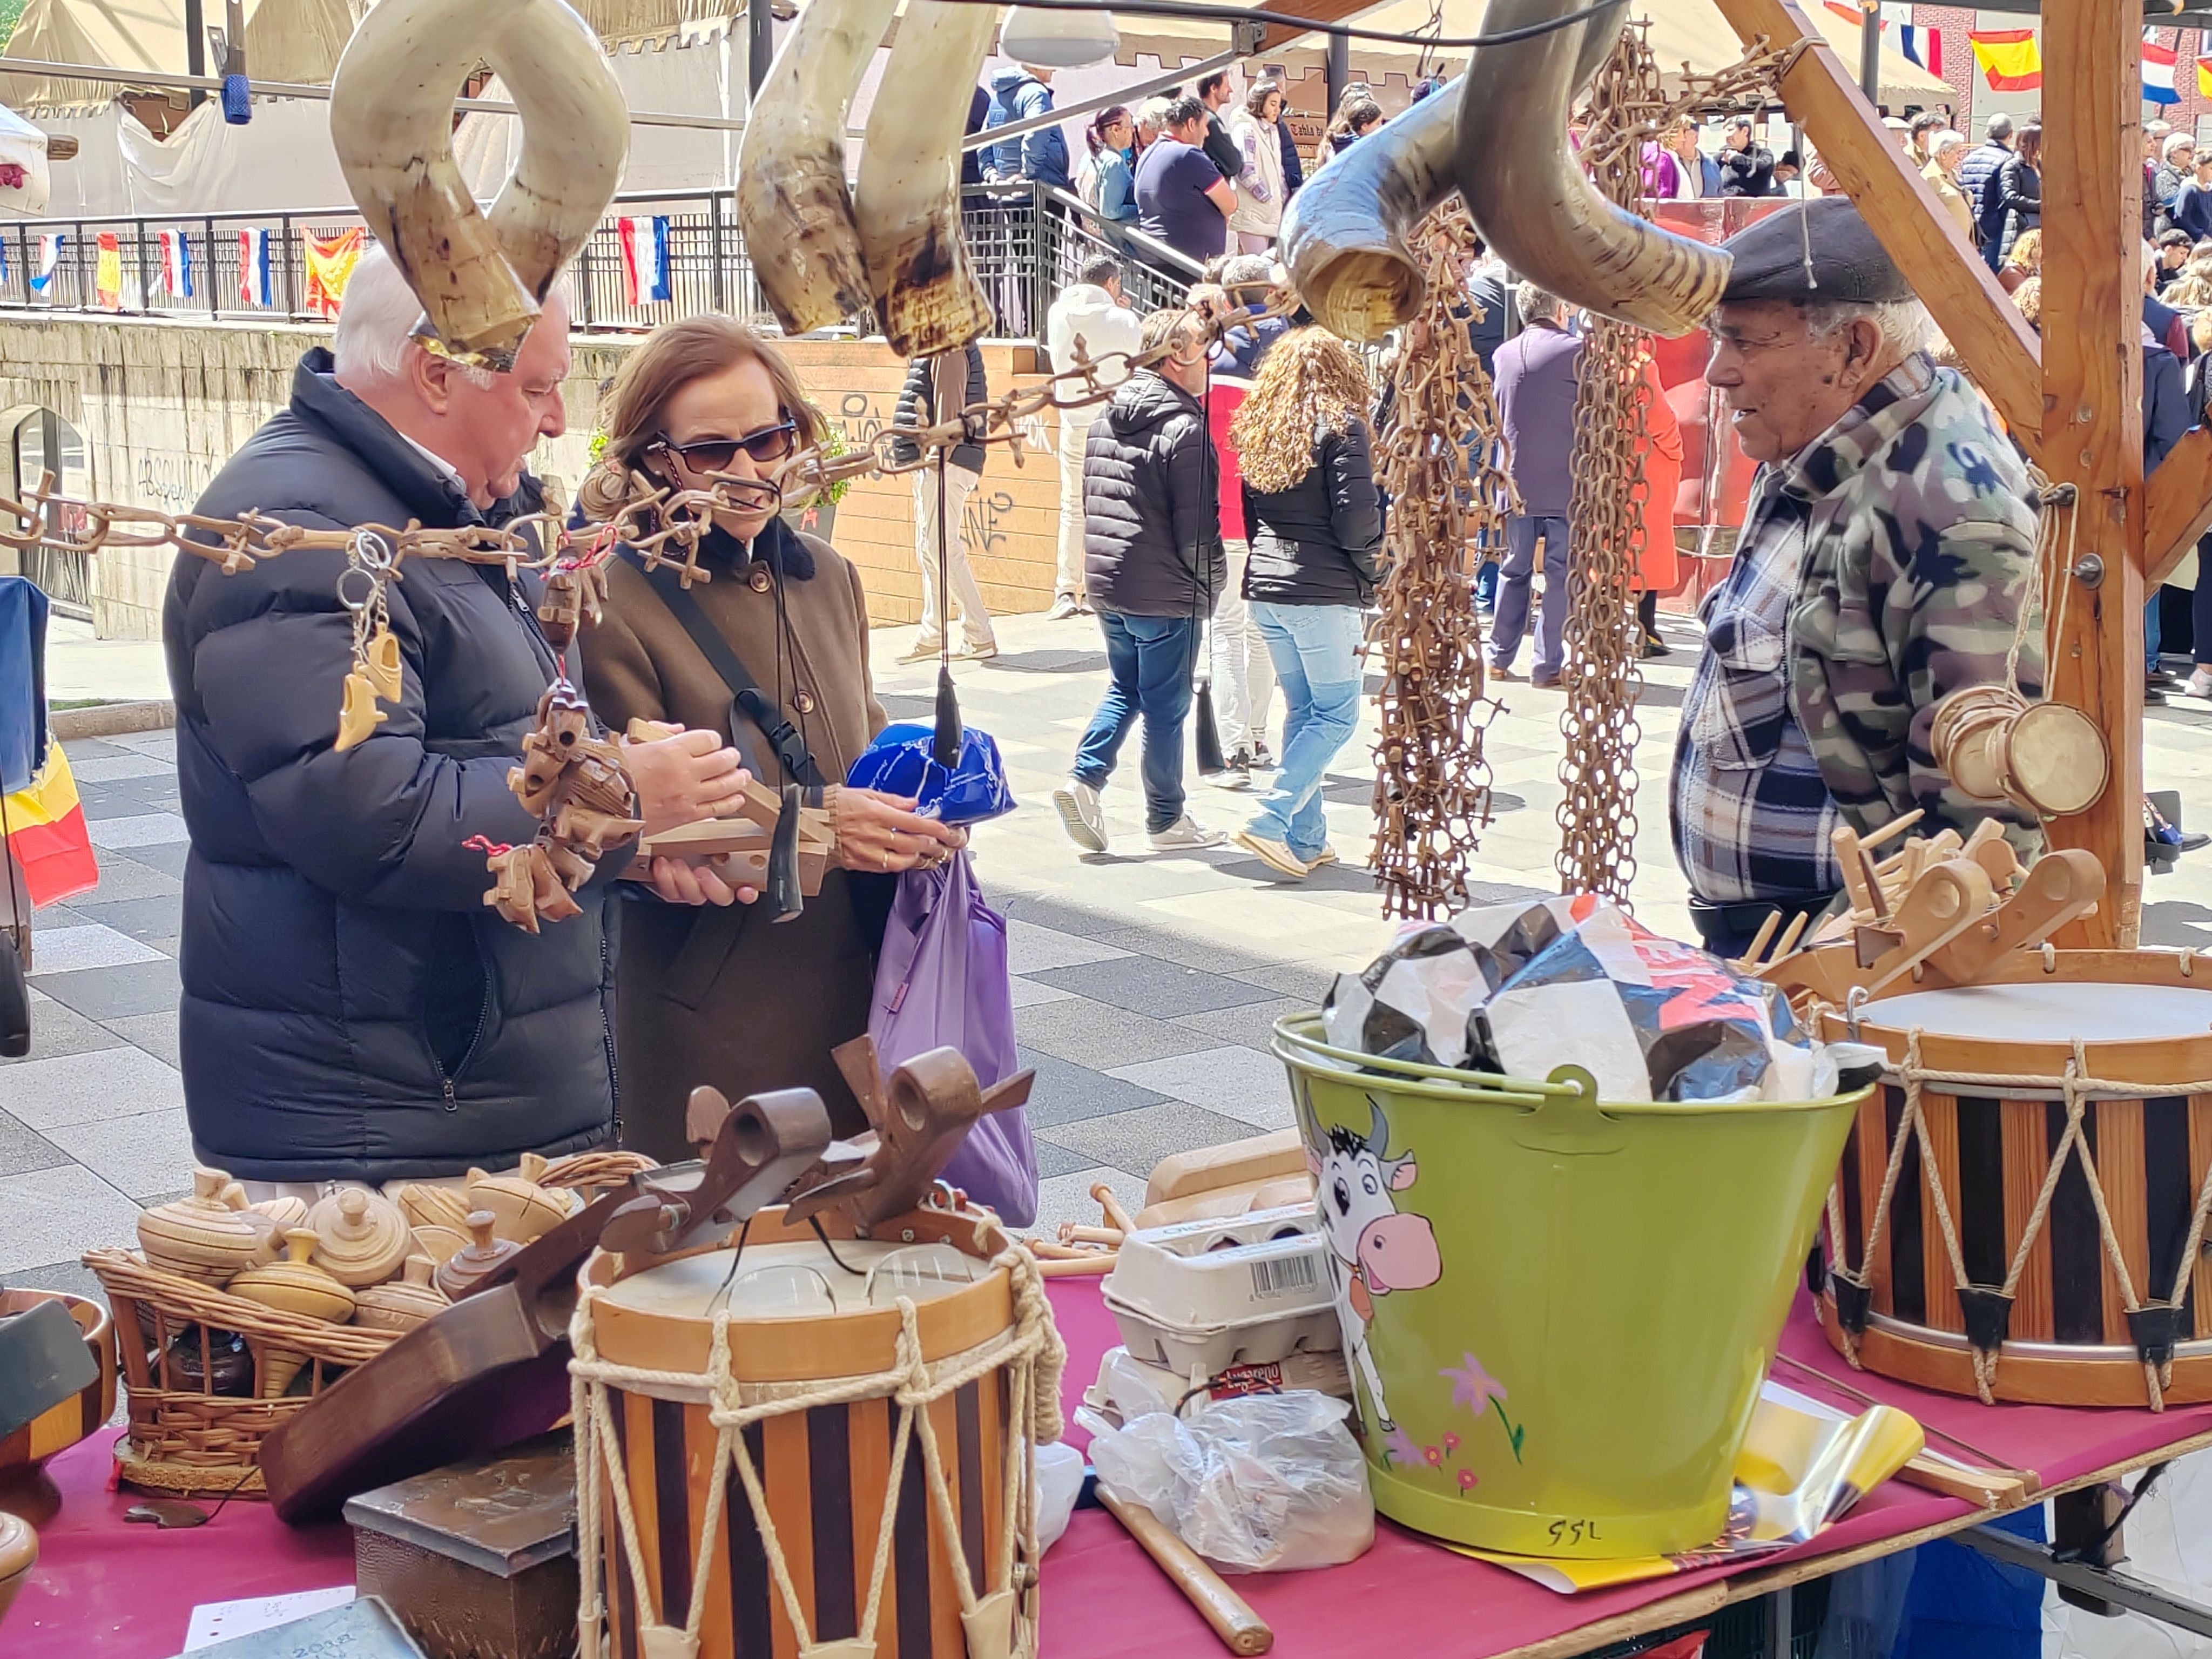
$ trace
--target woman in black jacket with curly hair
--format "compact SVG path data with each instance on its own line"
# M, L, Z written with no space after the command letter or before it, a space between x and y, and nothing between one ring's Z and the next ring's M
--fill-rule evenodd
M1250 550L1243 588L1285 693L1286 709L1278 775L1250 823L1234 840L1279 872L1298 879L1337 856L1328 846L1320 789L1328 766L1356 730L1362 683L1357 658L1363 609L1373 595L1383 523L1365 419L1374 397L1359 356L1325 329L1309 327L1288 332L1270 349L1230 431L1240 456Z

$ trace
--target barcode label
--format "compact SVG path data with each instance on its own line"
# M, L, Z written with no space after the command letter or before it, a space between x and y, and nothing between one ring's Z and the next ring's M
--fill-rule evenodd
M1250 1265L1253 1295L1256 1297L1269 1298L1299 1291L1312 1291L1317 1285L1315 1256L1309 1253L1255 1260Z

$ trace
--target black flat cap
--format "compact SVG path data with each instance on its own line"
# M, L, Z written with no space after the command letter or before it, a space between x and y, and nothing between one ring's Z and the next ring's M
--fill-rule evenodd
M1873 303L1913 299L1914 292L1850 198L1839 195L1821 197L1773 212L1727 240L1722 246L1735 261L1722 301L1823 299L1850 302ZM1812 279L1808 279L1808 246Z

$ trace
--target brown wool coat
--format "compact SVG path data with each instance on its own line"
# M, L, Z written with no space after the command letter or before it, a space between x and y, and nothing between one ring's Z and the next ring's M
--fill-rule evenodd
M832 870L799 919L774 925L762 906L691 908L642 898L622 904L617 984L617 1056L624 1146L665 1160L692 1156L683 1137L684 1105L693 1087L709 1083L733 1101L764 1090L805 1085L821 1093L841 1135L866 1127L856 1102L829 1056L833 1046L866 1031L889 879ZM785 606L789 631L780 696L784 714L803 735L822 776L834 786L887 720L871 685L866 597L856 569L823 541L800 537L815 570L787 578ZM733 735L732 692L644 576L624 559L612 564L610 601L604 621L579 633L586 690L593 711L617 731L638 716ZM713 580L690 591L763 691L778 694L775 594L727 563L713 563ZM739 714L744 750L773 769L774 754L754 724ZM871 939L862 915L872 909L878 922Z

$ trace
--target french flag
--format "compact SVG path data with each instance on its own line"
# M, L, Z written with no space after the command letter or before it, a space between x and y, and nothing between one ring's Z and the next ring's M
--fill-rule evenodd
M2174 48L2157 44L2157 30L2147 28L2142 32L2141 98L2147 102L2165 106L2178 103L2179 95L2175 84L2177 53Z
M632 306L672 300L668 239L669 218L658 216L642 219L624 217L617 222L622 251L626 303Z
M30 286L35 291L44 293L50 286L67 237L63 234L41 234L37 240L37 270L28 276Z
M161 275L164 290L174 298L191 298L194 294L190 246L186 232L170 228L158 233L161 258Z
M1886 0L1880 9L1885 27L1893 24L1897 30L1896 42L1904 57L1939 79L1943 76L1941 32L1931 27L1915 25L1912 21L1913 6L1909 3L1896 3L1894 0Z
M270 232L264 228L243 230L240 234L240 300L246 304L267 308L274 304L271 275Z

